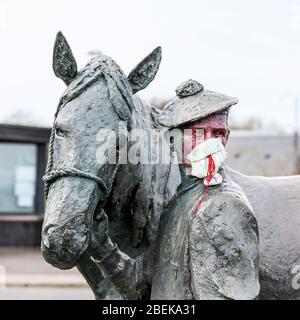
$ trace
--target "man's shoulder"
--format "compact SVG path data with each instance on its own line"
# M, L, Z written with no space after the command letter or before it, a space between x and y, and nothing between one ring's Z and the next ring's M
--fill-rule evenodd
M222 183L218 186L209 188L206 200L206 205L210 206L214 206L215 202L225 202L232 205L237 208L245 210L250 211L255 215L252 207L245 193L239 185L231 179L227 172L226 168L221 168L221 174L223 179Z
M258 235L258 229L256 217L253 209L242 190L231 184L220 186L218 190L217 189L209 191L206 198L203 202L198 210L193 216L191 222L193 224L197 227L200 223L209 233L219 229L236 230L240 230L241 228L250 227Z
M246 211L254 215L253 209L248 200L243 193L238 192L235 190L222 189L218 192L212 193L207 195L207 197L200 208L199 211L200 214L205 216L206 215L212 216L213 215L228 215L226 214L237 215L242 214Z

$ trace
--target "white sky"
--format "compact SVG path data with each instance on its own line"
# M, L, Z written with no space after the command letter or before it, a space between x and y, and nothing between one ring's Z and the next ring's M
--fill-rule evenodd
M163 60L157 77L149 87L141 93L147 100L153 97L168 98L173 96L175 88L182 82L190 78L196 79L208 89L239 97L240 104L231 109L234 119L241 120L253 116L262 118L266 125L275 122L282 126L294 126L294 100L298 95L300 99L300 1L288 0L246 0L242 1L234 0L147 0L72 1L64 0L39 1L29 0L0 0L0 83L0 122L13 112L20 111L32 113L41 125L51 125L58 100L64 89L64 83L55 77L52 71L52 51L54 39L57 31L62 30L71 46L80 68L89 60L88 51L98 49L115 59L126 73L157 45L161 45L163 50Z

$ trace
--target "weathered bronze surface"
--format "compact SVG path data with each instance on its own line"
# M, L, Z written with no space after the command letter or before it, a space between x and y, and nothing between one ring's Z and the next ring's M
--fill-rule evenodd
M69 45L60 33L55 44L53 67L55 74L65 82L68 86L60 101L54 123L50 143L49 163L45 179L46 185L47 208L42 233L42 251L45 259L55 267L66 269L76 266L86 279L97 299L158 299L162 298L207 299L211 298L254 299L258 294L265 299L288 299L299 298L299 289L292 288L292 268L300 262L300 177L269 178L244 176L226 167L222 168L223 182L205 199L198 215L191 217L189 204L194 204L199 192L197 185L202 183L189 178L185 181L179 166L170 162L166 164L99 164L96 158L98 144L97 135L102 128L108 128L120 135L119 120L125 121L127 129L145 130L155 136L168 130L167 125L176 127L187 115L178 114L178 119L168 111L162 114L133 94L146 87L155 77L161 58L161 49L157 48L139 64L127 78L111 57L103 56L93 58L79 73ZM145 134L139 142L141 155L146 157L149 142ZM176 230L170 227L169 213L174 214L174 227L179 226ZM177 284L184 288L181 292L172 289ZM187 260L186 250L191 250L191 260ZM165 141L165 154L170 152L167 141ZM175 195L179 184L181 189L189 188ZM197 118L193 107L193 121ZM203 90L190 97L203 94Z

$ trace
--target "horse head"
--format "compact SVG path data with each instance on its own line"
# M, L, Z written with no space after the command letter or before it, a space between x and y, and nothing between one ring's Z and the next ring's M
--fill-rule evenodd
M90 227L97 213L103 206L111 191L118 166L117 154L122 142L120 138L120 120L128 129L134 124L135 120L132 114L134 107L134 94L147 87L154 78L158 70L161 58L161 47L157 48L135 67L127 78L117 64L109 57L102 55L92 58L84 68L78 72L76 63L71 50L64 36L59 32L56 38L53 57L53 67L55 75L64 81L67 87L61 98L56 112L49 145L49 157L45 180L46 211L42 231L42 252L45 260L54 266L63 269L68 269L74 267L88 247ZM103 153L99 156L100 143L106 129L115 132L120 141L111 141L108 149L111 153ZM113 163L104 159L116 155L116 161Z

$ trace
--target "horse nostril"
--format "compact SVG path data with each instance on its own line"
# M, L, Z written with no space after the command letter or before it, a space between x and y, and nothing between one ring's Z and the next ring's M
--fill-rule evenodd
M49 230L50 229L56 226L53 224L49 224L45 226L44 230L44 234L47 234Z
M50 249L50 245L51 235L53 232L55 228L54 225L49 225L45 227L44 232L45 236L43 242L46 247Z
M50 229L49 227L46 233L49 237L50 237L53 232L55 228L56 227L51 227Z
M45 237L43 241L44 246L48 248L49 250L50 248L50 244L48 238L49 237Z

